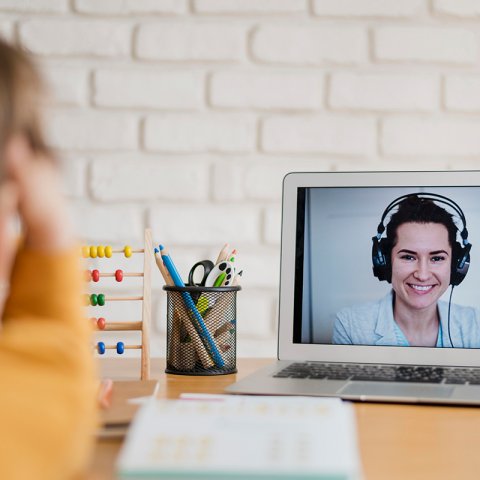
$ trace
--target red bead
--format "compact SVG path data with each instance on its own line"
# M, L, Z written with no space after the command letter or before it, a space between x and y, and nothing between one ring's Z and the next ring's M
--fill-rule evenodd
M104 330L105 328L105 319L103 318L99 318L97 322L97 325L100 330Z
M93 328L96 328L97 324L97 319L92 317L91 319L90 317L90 321L91 323Z
M92 278L92 272L89 270L85 270L84 275L84 281L86 282L90 282Z
M98 282L100 277L99 271L97 270L93 270L92 275L93 280L94 282Z
M123 279L123 271L121 270L117 270L115 273L115 277L117 282L121 282Z

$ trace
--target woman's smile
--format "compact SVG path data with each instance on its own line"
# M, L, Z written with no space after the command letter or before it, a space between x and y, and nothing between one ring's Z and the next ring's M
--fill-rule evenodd
M444 225L435 223L406 223L399 226L397 230L397 242L392 251L392 286L396 294L396 301L408 309L420 310L428 308L436 308L436 302L446 290L450 284L451 264L451 247L449 243L448 231Z

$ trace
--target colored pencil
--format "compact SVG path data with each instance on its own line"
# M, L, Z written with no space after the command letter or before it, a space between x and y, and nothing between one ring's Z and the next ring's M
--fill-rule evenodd
M243 270L242 270L235 276L232 282L232 285L230 286L235 286L239 285L240 281L241 278L243 274Z
M221 367L226 366L207 328L203 319L197 309L189 293L187 292L179 292L184 302L191 320L196 327L199 334L202 339L209 354L216 365L216 366ZM185 286L177 270L166 249L164 249L160 244L160 252L165 265L174 282L175 286L180 287L185 287Z
M216 262L215 265L217 265L222 261L226 260L229 248L229 244L227 243L220 252Z

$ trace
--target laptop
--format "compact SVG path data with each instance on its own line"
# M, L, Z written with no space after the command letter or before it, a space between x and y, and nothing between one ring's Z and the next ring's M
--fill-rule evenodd
M284 178L283 189L280 300L278 334L278 360L226 388L226 392L240 394L333 396L351 400L391 402L480 405L480 171L456 172L373 172L291 173Z

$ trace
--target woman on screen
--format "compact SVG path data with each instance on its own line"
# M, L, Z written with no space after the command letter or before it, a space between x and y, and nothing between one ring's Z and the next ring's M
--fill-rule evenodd
M373 238L372 256L375 276L392 284L392 291L382 299L350 308L345 308L338 312L334 325L333 344L475 348L480 348L480 313L476 308L458 306L439 300L450 285L455 286L462 282L468 270L471 246L468 242L465 216L457 204L446 198L432 194L413 194L398 198L387 207L378 229L378 236ZM462 244L457 241L457 227L451 214L433 201L453 206L463 221ZM389 212L398 205L398 211L392 215L386 229L386 238L380 238L384 230L383 222Z

